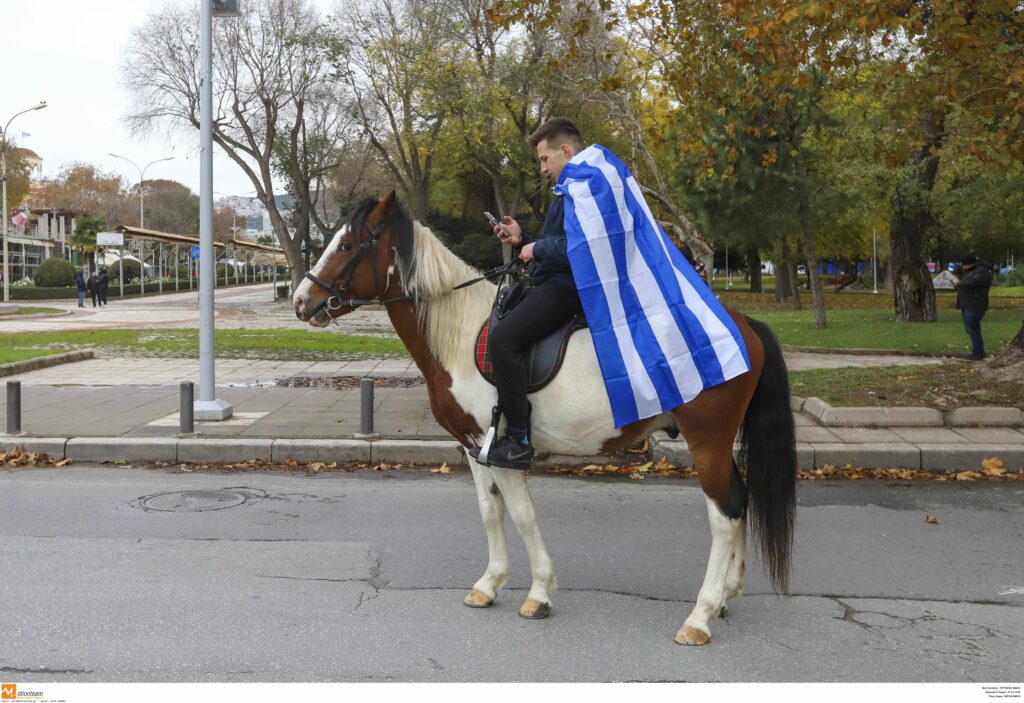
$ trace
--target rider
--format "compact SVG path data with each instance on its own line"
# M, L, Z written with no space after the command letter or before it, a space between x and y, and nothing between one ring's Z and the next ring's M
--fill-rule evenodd
M489 341L499 404L506 418L506 434L493 445L488 456L488 464L504 468L529 469L534 453L530 437L530 413L527 395L529 372L526 356L530 346L565 324L582 309L567 253L567 243L563 220L565 199L558 192L549 206L540 237L535 242L524 235L518 221L505 215L502 224L494 227L494 232L502 242L518 248L518 258L525 262L537 261L532 277L535 287L494 328ZM582 136L569 119L555 118L544 123L527 139L530 146L536 149L541 174L556 182L565 165L582 149Z

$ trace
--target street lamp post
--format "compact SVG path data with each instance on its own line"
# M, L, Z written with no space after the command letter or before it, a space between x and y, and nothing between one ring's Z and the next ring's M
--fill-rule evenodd
M165 157L151 162L141 169L135 162L127 158L111 152L109 155L115 158L124 160L132 164L139 171L140 177L139 181L140 191L140 228L144 228L144 175L146 170L154 164L159 162L172 160L176 157L171 156Z
M0 163L2 183L2 267L1 273L3 280L3 302L9 302L8 242L7 186L6 148L7 144L7 131L12 121L20 115L30 111L39 110L47 107L47 103L42 100L39 104L15 114L8 121L0 134Z

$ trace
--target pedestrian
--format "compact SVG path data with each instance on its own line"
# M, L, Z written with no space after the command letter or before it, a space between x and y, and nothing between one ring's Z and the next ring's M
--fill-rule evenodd
M93 307L96 307L99 294L99 279L96 273L92 272L90 275L86 284L86 288L90 295Z
M969 254L962 259L960 270L961 274L958 282L953 284L957 291L956 308L962 311L963 324L972 344L972 351L962 358L973 361L980 361L986 357L981 329L981 322L989 306L989 290L992 284L993 275L991 266L973 254Z
M107 305L107 293L109 286L109 275L106 267L100 267L99 286L99 299L101 305Z
M77 269L75 279L78 297L78 307L83 308L85 307L84 303L84 299L86 291L86 284L83 272Z

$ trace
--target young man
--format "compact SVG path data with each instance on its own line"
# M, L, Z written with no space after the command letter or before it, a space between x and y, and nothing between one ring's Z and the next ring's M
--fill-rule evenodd
M957 292L956 308L961 310L964 327L972 343L972 352L964 356L965 360L982 361L986 356L981 330L981 322L989 306L989 290L992 284L992 271L987 263L970 254L964 257L961 264L962 274L956 286Z
M526 354L531 345L557 329L581 311L581 304L567 254L563 196L558 194L550 204L540 235L535 242L525 237L518 222L509 216L503 217L503 224L493 229L499 240L518 248L518 257L524 261L537 261L533 275L534 288L494 329L490 337L490 347L499 403L507 422L506 434L493 445L489 452L488 464L504 468L529 469L534 453L530 438L530 414L527 392L529 376ZM532 134L528 142L536 151L540 164L540 173L555 183L565 166L583 147L580 132L568 119L556 118L545 123Z

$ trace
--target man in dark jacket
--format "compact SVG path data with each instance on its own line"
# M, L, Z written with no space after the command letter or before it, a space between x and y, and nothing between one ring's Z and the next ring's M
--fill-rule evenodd
M968 360L979 361L986 357L981 330L981 322L989 306L989 290L992 284L992 270L987 263L972 254L964 257L961 266L962 274L956 286L957 290L956 308L962 311L963 324L972 344L972 352L963 357Z
M83 308L85 307L84 302L84 298L86 290L86 285L83 272L80 270L76 270L75 279L78 297L78 307Z
M101 305L107 305L107 294L109 286L109 275L106 267L101 267L100 272L98 290L98 294Z
M518 222L506 214L502 224L494 227L494 232L502 242L517 247L520 260L537 262L532 275L534 287L525 298L508 313L490 335L490 347L499 404L506 418L506 434L490 448L487 464L504 468L529 469L534 453L530 437L530 421L527 394L529 375L527 352L532 344L556 330L582 310L567 253L567 243L564 225L564 198L557 194L549 206L544 224L537 240L532 240L524 235ZM570 120L558 118L544 123L528 140L538 155L541 174L556 182L565 165L582 149L582 136Z

